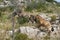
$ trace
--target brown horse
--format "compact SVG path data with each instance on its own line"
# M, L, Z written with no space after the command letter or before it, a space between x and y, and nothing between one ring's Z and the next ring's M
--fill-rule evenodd
M35 18L37 25L38 23L38 28L42 26L46 28L47 28L48 31L52 31L53 27L52 29L51 23L42 18L41 16L37 15L36 14Z

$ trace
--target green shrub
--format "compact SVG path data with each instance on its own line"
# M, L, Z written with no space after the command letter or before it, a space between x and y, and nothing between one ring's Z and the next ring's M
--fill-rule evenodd
M8 8L7 6L7 11L11 11L10 12L14 10L14 7L13 6L9 6Z
M20 33L16 35L15 40L27 40L27 35L26 34L22 34Z
M38 10L36 11L41 10L46 10L46 6L45 5L47 4L43 3L38 2L37 4L35 1L34 1L32 2L26 6L25 11L29 11L32 12L32 10Z
M31 40L33 39L29 39L27 35L25 34L19 33L14 34L16 35L15 38L15 40Z
M56 19L56 15L52 15L54 16L51 16L51 21L55 21Z
M28 6L25 8L25 11L32 12L32 7Z
M28 22L28 18L24 17L19 17L18 16L17 21L19 24L23 24L27 22Z
M1 12L9 11L10 12L14 10L14 7L13 6L10 6L1 8L0 9Z
M0 0L1 3L3 0Z
M4 13L3 14L0 10L0 20L4 18L3 17Z

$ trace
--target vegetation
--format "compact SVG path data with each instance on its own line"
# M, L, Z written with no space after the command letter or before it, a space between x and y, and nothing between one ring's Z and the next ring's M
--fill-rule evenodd
M18 33L17 33L15 37L15 40L31 40L33 39L29 39L27 35L26 34Z
M11 12L15 9L14 8L13 6L10 6L1 8L0 7L0 11L3 12L7 11Z
M56 3L56 1L54 0L46 0L47 2L48 3L44 2L40 2L39 0L37 1L39 2L33 1L28 4L27 5L25 9L25 11L30 12L34 11L33 10L37 12L44 12L49 13L53 13L55 11L53 9L57 9L54 3L53 5L54 1ZM55 8L53 7L55 6ZM49 10L50 9L52 10Z
M36 11L36 12L46 12L46 13L53 13L53 11L56 11L58 9L58 5L60 7L60 3L58 3L56 2L57 4L56 5L52 4L55 0L46 0L47 1L47 3L44 2L44 3L41 3L40 1L37 2L32 0L32 2L29 3L28 1L27 6L25 5L26 6L24 10L26 12L27 11L28 12ZM16 8L12 6L2 7L0 8L0 19L1 21L0 21L0 29L2 29L2 30L11 30L12 29L12 22L11 22L11 19L8 19L8 17L13 11ZM19 25L21 24L21 25L26 23L27 26L27 23L29 21L27 17L18 17L18 18L16 17L15 21L17 21L18 24L17 24L17 26L15 25L16 28L17 28L17 26L21 27ZM15 40L33 40L28 38L28 36L26 34L17 33L17 34L15 34ZM2 33L0 33L0 40L5 40L4 37L7 37L5 36L6 34L5 33L7 33L5 32L5 33L3 33L3 34ZM51 16L51 21L55 21L56 20L56 16L55 15ZM1 3L3 0L0 0ZM8 40L11 39L9 38L9 39L5 39ZM51 9L51 10L48 10L48 9ZM30 26L31 24L29 24ZM17 6L17 5L14 5ZM23 8L20 8L23 9ZM55 9L55 10L52 9ZM44 37L47 38L47 37ZM54 7L56 7L54 8ZM1 37L3 37L1 38ZM52 6L53 5L53 6ZM56 6L57 6L57 7ZM2 35L1 35L2 34ZM3 34L4 34L4 35ZM3 36L2 35L3 35ZM49 39L49 38L48 39Z
M48 2L54 2L56 0L45 0Z
M1 3L3 0L0 0Z
M54 16L51 16L51 21L55 21L56 19L56 15L52 15Z
M47 10L46 13L53 13L53 11L51 10Z
M60 2L56 2L57 6L60 7Z
M0 17L2 17L2 14L0 10Z
M37 2L39 3L37 3L34 1L30 3L30 5L29 3L25 9L25 11L30 11L31 13L32 10L36 10L40 12L42 10L46 10L46 4L44 3Z
M29 21L28 18L24 17L18 17L17 20L19 24L23 24Z

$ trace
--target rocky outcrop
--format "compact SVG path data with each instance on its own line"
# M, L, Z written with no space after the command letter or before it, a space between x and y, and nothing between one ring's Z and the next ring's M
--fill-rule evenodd
M47 32L40 31L38 28L34 28L34 26L28 27L30 26L23 26L18 29L15 29L15 32L19 32L25 34L27 34L29 38L39 39L43 38L47 36L49 36ZM59 35L60 35L59 32L60 34L60 31L58 30L60 30L58 25L53 25L54 29L54 30L55 31L51 32L50 37L55 38L55 37L60 37ZM8 31L8 34L11 35L12 35L12 31Z

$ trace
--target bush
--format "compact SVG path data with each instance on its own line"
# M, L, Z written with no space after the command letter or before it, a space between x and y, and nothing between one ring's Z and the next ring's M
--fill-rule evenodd
M0 20L4 19L3 18L3 14L4 15L0 10Z
M33 39L29 39L27 35L26 34L18 33L17 33L15 37L15 40L31 40Z
M0 0L0 2L3 2L3 0Z
M27 40L27 35L25 34L18 33L20 34L16 34L15 40Z
M13 6L10 6L1 8L0 9L1 12L9 11L10 12L14 10L14 7Z
M55 21L56 19L56 15L52 15L54 16L51 16L51 21Z
M28 5L25 9L25 11L32 12L32 8L29 6Z
M31 3L26 6L25 11L29 11L32 12L32 10L37 10L38 12L38 9L40 13L40 10L46 10L46 6L45 5L47 4L43 3L39 3L41 2L35 3L37 2L33 1Z
M28 18L24 17L19 17L18 16L17 21L19 24L23 24L29 21Z

